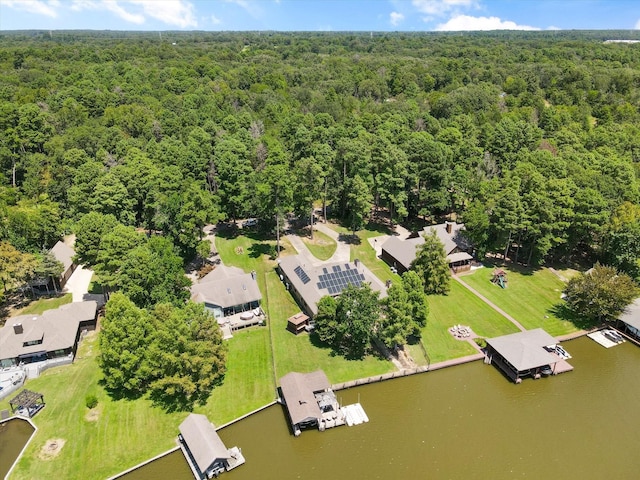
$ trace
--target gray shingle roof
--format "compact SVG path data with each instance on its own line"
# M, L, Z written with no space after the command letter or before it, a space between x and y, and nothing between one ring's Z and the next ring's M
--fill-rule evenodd
M637 329L640 329L640 298L637 298L632 304L627 306L619 318L623 322Z
M283 257L280 261L280 267L287 277L292 286L304 300L313 315L317 314L317 302L324 296L329 294L327 289L318 289L319 277L324 274L323 268L330 272L334 266L339 266L343 269L354 269L361 273L365 278L364 282L369 283L372 290L379 292L381 299L387 296L385 285L359 261L357 268L354 262L344 262L326 263L314 266L310 264L300 255ZM305 283L295 272L296 267L301 267L307 275L310 280Z
M291 372L280 379L280 384L282 392L291 420L294 425L309 420L321 418L322 414L314 395L314 392L324 391L330 388L329 380L321 369L307 374L295 372Z
M61 306L57 309L45 311L41 316L33 315L22 315L8 319L5 325L0 331L0 359L15 358L20 355L44 351L48 352L73 347L79 327L80 322L95 319L98 304L94 301L87 302L76 302ZM42 338L42 344L22 346L26 342ZM22 324L22 333L15 333L13 325Z
M217 433L215 427L209 421L205 415L192 413L179 425L179 430L200 471L204 473L217 459L227 459L231 458L227 449Z
M73 263L73 256L75 255L75 251L70 247L61 241L59 241L51 248L50 252L55 258L63 264L65 273L72 265Z
M225 308L261 300L262 296L258 286L257 281L253 279L251 274L244 273L241 269L233 267L219 266L201 279L199 283L195 284L191 287L192 300L196 302L204 302L220 306Z
M467 250L470 246L469 242L461 233L464 229L464 224L458 224L454 222L446 222L446 223L425 227L422 232L418 237L402 240L397 237L391 237L382 245L382 249L394 258L406 269L409 269L416 257L416 248L424 243L423 235L435 231L438 238L443 245L449 263L462 260L471 259L471 255L464 252L455 252L456 249ZM447 225L451 225L451 233L447 232Z
M493 338L486 339L487 344L494 348L497 352L519 371L526 370L558 362L559 358L558 356L547 351L543 347L557 344L556 339L540 328L536 329L530 330Z

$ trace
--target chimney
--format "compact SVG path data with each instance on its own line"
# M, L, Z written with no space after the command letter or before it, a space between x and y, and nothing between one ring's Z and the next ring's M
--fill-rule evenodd
M21 323L16 323L18 324L13 324L14 333L17 334L22 334L23 332L23 327Z
M451 222L446 222L445 224L446 226L446 230L448 234L451 234L452 232L452 227L453 223Z

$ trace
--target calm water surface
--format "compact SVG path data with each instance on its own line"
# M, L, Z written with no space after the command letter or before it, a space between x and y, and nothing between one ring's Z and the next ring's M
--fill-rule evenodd
M570 361L576 370L554 377L513 385L494 367L479 362L339 392L342 403L347 404L360 400L370 419L370 423L354 427L341 427L322 432L305 430L298 439L291 435L281 406L275 406L223 430L219 433L227 446L240 446L248 463L222 477L228 480L263 479L434 479L505 479L524 478L539 479L551 475L562 480L581 479L640 479L640 409L638 405L640 397L640 348L628 343L607 350L585 337L563 344L573 357ZM125 480L140 480L149 478L193 478L190 473L183 476L127 476ZM174 455L172 462L185 463L181 455ZM145 475L143 468L135 475Z
M18 455L33 433L34 429L27 421L20 419L13 419L0 424L0 479L3 479L13 464Z

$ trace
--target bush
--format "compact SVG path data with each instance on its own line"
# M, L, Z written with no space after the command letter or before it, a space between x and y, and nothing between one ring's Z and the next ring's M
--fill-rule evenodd
M92 394L86 396L85 401L87 408L91 409L95 408L98 404L98 400L96 395Z
M478 338L474 338L475 343L481 348L486 348L487 344L485 339L484 338L476 337Z

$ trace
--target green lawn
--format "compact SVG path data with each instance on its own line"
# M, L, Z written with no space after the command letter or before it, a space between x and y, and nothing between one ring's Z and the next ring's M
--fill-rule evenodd
M57 308L61 306L72 302L72 294L68 293L54 298L43 298L32 302L27 306L20 310L14 315L41 315L44 311Z
M356 239L353 239L352 233L349 229L334 223L329 223L326 225L340 234L352 239L350 247L351 255L350 253L351 260L358 259L364 263L371 272L375 275L384 283L388 280L395 281L399 280L399 276L391 272L390 266L376 256L376 252L371 246L368 240L370 238L390 234L390 230L386 227L382 225L370 223L363 229L356 233Z
M428 296L429 312L428 323L422 332L422 338L432 363L477 353L468 342L457 340L449 333L448 328L458 324L470 326L474 332L483 337L492 337L517 332L518 328L457 282L452 280L450 293L446 296L438 295Z
M313 236L314 236L313 240L305 236L300 237L312 254L317 258L324 261L329 259L335 252L337 248L337 244L335 240L322 232L315 230Z
M513 317L527 329L543 328L552 336L567 334L579 330L572 322L558 318L554 313L554 307L562 303L560 296L565 284L547 268L535 270L500 267L507 271L507 288L503 289L491 282L493 267L488 266L460 278Z
M281 377L292 371L308 372L323 368L332 384L389 372L395 369L392 363L375 357L369 356L361 360L347 360L340 356L334 354L330 348L315 342L315 338L306 333L295 335L286 330L287 318L301 310L280 281L274 270L266 275L269 300L269 318L273 342L277 376Z
M101 374L96 359L98 344L96 334L91 334L82 342L74 364L46 370L39 378L27 381L26 388L43 394L47 406L33 419L39 430L12 475L12 479L58 478L73 479L103 479L172 447L177 433L177 427L186 414L167 414L152 406L146 399L113 401L98 384ZM37 457L47 439L64 439L66 442L59 455L53 460L43 461ZM85 417L88 411L85 405L85 396L90 393L96 394L99 400L97 410L99 414L96 421L88 421ZM8 403L5 399L0 408L5 408ZM100 461L88 461L93 458Z
M234 337L228 341L229 349L227 369L223 385L214 390L206 405L195 409L196 413L205 413L214 424L221 425L241 416L272 401L276 398L276 389L272 366L272 358L269 340L269 331L267 327L253 327L246 330L234 332Z

